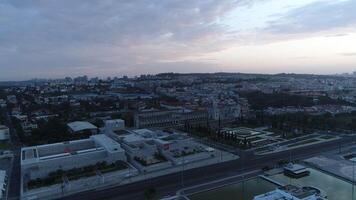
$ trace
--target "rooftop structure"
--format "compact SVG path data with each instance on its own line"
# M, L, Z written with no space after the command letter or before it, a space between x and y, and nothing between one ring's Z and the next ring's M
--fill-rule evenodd
M26 175L33 179L33 178L44 177L48 175L48 173L55 171L59 169L66 170L77 167L81 167L100 162L105 161L108 163L112 163L119 160L126 160L125 153L120 144L103 134L94 135L87 139L78 140L66 142L35 146L22 148L21 153L21 166L22 176Z
M194 141L193 138L189 137L183 133L174 132L168 131L157 130L143 129L138 129L127 131L127 134L115 135L116 140L120 142L130 158L143 161L147 164L153 164L161 162L167 160L171 161L173 164L178 165L183 162L187 163L210 158L216 153L213 148L209 148L205 146Z
M277 188L276 190L263 194L254 197L254 200L327 200L327 198L323 191L319 189L312 187L302 187L302 188L295 186L291 185L288 185Z
M0 125L0 141L4 140L8 140L10 136L9 133L9 128L3 125Z
M0 170L0 200L3 199L6 191L6 186L7 178L6 171L2 170Z
M177 109L171 109L169 110L147 111L142 112L138 113L135 114L134 123L136 128L142 128L163 127L180 126L187 122L191 123L202 122L206 122L208 115L207 111L203 110L199 110Z
M249 144L253 146L257 146L267 144L271 142L271 141L275 141L276 138L275 138L271 136L275 133L271 132L258 130L250 128L243 127L240 127L236 128L225 128L218 132L219 134L223 136L227 136L239 142L249 143Z
M255 130L255 129L248 128L242 127L238 127L240 128L226 128L221 131L222 132L230 133L236 135L241 138L248 138L257 136L265 134L264 132Z
M108 132L115 131L113 132L123 130L125 129L125 121L121 119L115 119L113 120L106 120L105 123L105 133L110 133Z
M311 173L310 172L305 166L298 164L289 163L289 164L284 167L284 174L287 176L295 178L300 178L306 176L307 176Z
M97 127L94 125L86 121L76 121L74 122L68 123L67 125L72 133L79 133L83 132L88 131L92 132L94 135L97 131Z
M215 120L230 120L239 118L241 115L241 106L238 104L231 104L233 105L224 104L218 105L217 101L216 103L215 101L212 106L209 109L209 117Z

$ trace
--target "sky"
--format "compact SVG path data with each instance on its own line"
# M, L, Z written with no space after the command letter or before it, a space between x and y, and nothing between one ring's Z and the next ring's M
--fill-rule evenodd
M25 0L0 0L0 80L24 80L32 78L61 78L67 76L87 75L91 77L97 77L149 74L165 72L231 72L254 73L301 73L330 74L356 71L356 0Z

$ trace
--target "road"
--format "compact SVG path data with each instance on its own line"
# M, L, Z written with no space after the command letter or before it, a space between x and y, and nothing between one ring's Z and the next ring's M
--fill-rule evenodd
M190 170L186 171L183 173L177 173L159 177L127 185L110 188L96 191L96 190L84 192L72 195L64 198L70 200L79 200L84 199L88 200L105 199L130 200L139 200L144 199L144 191L148 188L155 188L159 196L173 195L180 189L200 184L227 177L239 175L239 174L254 170L259 169L267 165L272 166L276 165L281 160L296 160L303 159L317 155L324 152L334 150L340 148L340 144L347 145L356 140L356 136L341 138L339 141L333 141L299 148L288 151L280 152L263 156L247 156L241 155L241 158L238 160ZM184 181L184 186L182 186L182 176Z

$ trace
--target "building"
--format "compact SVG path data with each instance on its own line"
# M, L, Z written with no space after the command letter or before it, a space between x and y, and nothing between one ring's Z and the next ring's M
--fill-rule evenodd
M291 185L287 185L277 188L276 190L263 194L254 197L254 200L306 200L327 200L327 198L324 192L319 189L312 187L302 187L302 188L295 186Z
M3 125L0 125L0 141L9 140L10 136L9 132L9 128Z
M6 101L4 99L0 99L0 108L3 108L7 107Z
M134 160L143 162L145 166L146 166L161 162L160 160L156 159L156 155L158 154L158 150L157 147L151 138L145 138L141 136L134 133L131 133L126 135L120 136L120 140L123 148L126 150L129 160L133 161Z
M85 133L96 134L98 132L98 128L94 125L86 121L77 121L66 124L68 127L70 132L73 133L77 134L81 133Z
M87 139L78 140L66 142L42 145L38 146L26 147L21 149L21 171L23 179L30 180L46 177L50 173L60 169L63 170L69 170L75 168L83 167L104 161L110 164L119 161L126 161L125 151L122 149L120 144L103 134L97 134L99 135L94 135Z
M234 104L230 105L226 104L219 104L215 102L214 102L212 106L212 107L209 108L209 118L215 120L234 120L238 119L241 115L241 106L238 104Z
M123 130L125 129L125 121L121 119L116 119L112 120L107 120L105 121L105 125L104 130L105 128L105 133L107 133Z
M264 131L262 131L254 129L243 127L239 127L237 128L225 128L221 130L217 133L220 137L224 137L224 138L236 141L237 143L241 143L248 144L250 147L262 145L270 143L273 140L271 136L275 133Z
M132 130L126 130L125 134L118 133L111 136L119 142L126 151L129 161L138 161L145 166L153 165L159 163L163 163L167 161L175 165L179 165L185 163L195 162L212 158L216 156L216 151L213 149L196 142L190 137L183 133L159 130L141 129L136 129Z
M182 109L157 110L153 111L152 110L148 111L142 111L135 114L134 121L135 128L146 128L161 127L165 127L184 126L184 124L188 123L190 124L202 122L206 122L208 117L208 113L204 110L192 110L182 108Z
M0 200L5 199L7 184L7 178L6 171L2 170L0 170Z
M300 178L306 176L307 176L311 173L310 172L305 166L298 164L289 163L289 164L284 167L284 174L289 177L294 178Z
M7 98L7 102L13 104L17 104L17 97L14 95L8 95Z

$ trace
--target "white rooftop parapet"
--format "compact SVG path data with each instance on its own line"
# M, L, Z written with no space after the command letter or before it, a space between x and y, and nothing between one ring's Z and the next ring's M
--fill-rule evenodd
M125 121L121 119L115 119L111 120L106 120L105 123L105 133L109 133L113 131L117 131L125 129Z

